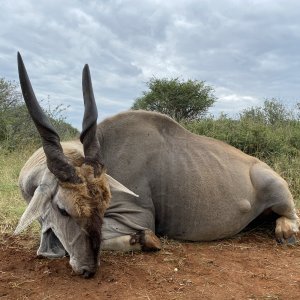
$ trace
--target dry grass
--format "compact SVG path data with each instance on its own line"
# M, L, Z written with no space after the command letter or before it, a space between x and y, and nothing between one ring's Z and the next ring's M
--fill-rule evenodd
M0 149L0 163L1 167L0 172L0 232L2 236L7 233L12 233L14 230L20 217L25 209L26 205L25 201L23 200L18 187L18 177L21 169L25 162L28 158L32 152L32 150L28 149L18 152L8 152L4 150Z

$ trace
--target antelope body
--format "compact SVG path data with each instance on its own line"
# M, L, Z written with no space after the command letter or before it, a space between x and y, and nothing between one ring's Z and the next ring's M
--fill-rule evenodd
M181 240L207 241L229 237L239 232L264 211L270 209L278 215L275 231L276 238L281 241L293 240L299 229L299 219L296 213L292 196L285 181L263 162L215 139L192 134L168 117L157 113L141 111L126 112L107 119L96 126L97 112L88 67L84 67L83 84L85 111L81 140L60 144L57 134L43 114L38 105L20 55L18 55L20 78L24 98L43 140L43 148L36 151L22 169L19 180L20 188L25 199L29 204L15 232L20 232L35 219L39 219L42 227L41 242L37 253L48 257L60 257L69 254L71 265L76 272L88 278L95 273L99 260L98 256L100 248L114 250L160 250L160 241L155 234Z

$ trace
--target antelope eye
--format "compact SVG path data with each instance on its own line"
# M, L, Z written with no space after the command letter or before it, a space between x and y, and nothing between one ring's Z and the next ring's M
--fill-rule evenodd
M61 215L66 216L70 216L67 211L63 208L60 208L57 204L57 207L59 211L61 214Z

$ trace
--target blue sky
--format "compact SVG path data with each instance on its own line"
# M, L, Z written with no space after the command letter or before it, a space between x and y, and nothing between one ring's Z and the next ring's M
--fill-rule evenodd
M217 115L221 112L233 115L245 108L262 104L263 100L275 97L291 107L300 101L300 1L281 0L271 1L230 0L214 1L191 0L179 1L175 0L111 1L36 1L22 0L8 1L0 0L0 76L10 80L18 80L16 57L17 51L21 52L36 94L39 99L45 99L49 96L52 105L62 104L69 107L66 112L67 121L80 129L83 112L83 104L81 86L81 72L85 63L89 64L91 71L100 120L115 113L129 109L134 101L146 88L145 84L152 76L204 80L215 89L215 95L219 98L210 112Z

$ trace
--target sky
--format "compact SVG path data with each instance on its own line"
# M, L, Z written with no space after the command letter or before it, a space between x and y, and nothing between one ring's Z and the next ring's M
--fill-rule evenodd
M224 0L220 1L188 0L139 0L93 1L67 0L61 1L0 0L0 77L13 81L18 81L17 66L17 50L21 53L37 97L41 99L49 99L52 108L61 103L66 108L65 115L69 123L80 129L83 113L81 77L84 64L89 63L100 120L130 108L136 98L142 96L142 92L147 90L146 82L152 77L202 80L214 88L217 101L209 112L216 116L223 113L233 116L246 108L262 105L265 99L276 98L292 108L300 101L300 0Z

